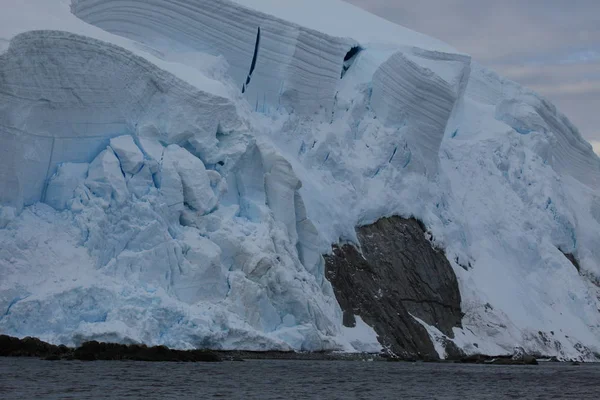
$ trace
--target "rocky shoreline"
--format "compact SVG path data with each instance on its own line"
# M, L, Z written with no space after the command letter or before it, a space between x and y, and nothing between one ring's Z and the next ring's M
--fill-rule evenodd
M405 358L394 357L384 354L321 352L244 351L239 350L229 351L201 350L178 350L170 349L165 346L149 346L136 344L128 345L92 341L86 342L76 348L50 344L37 338L29 337L21 339L0 334L0 357L30 357L53 361L58 360L69 360L92 361L100 360L111 361L115 360L157 362L209 362L259 360L291 360L354 361L431 362L504 365L537 365L538 361L534 356L523 354L517 357L508 355L491 356L483 355L474 355L446 360ZM554 358L546 358L550 361L560 361Z
M169 349L165 346L126 345L93 341L86 342L77 348L73 348L62 345L53 345L35 338L29 337L21 339L0 334L0 356L9 357L36 357L48 360L78 360L85 361L108 360L152 361L215 362L222 361L221 357L214 352L205 350L191 350L185 351Z

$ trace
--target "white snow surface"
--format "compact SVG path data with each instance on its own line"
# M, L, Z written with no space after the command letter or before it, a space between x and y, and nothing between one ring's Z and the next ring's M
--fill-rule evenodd
M356 323L354 327L350 327L342 326L342 335L352 346L353 351L365 353L380 353L383 349L378 340L378 336L372 327L365 323L360 316L355 316Z
M363 321L357 331L341 327L341 312L324 272L323 255L338 241L356 241L354 227L391 215L414 216L426 222L438 246L444 247L459 280L465 317L451 340L430 326L433 341L453 340L468 353L511 353L515 346L546 355L591 360L600 352L600 160L571 123L546 99L484 68L439 41L384 21L338 0L283 1L267 0L10 0L0 5L0 332L18 336L33 335L54 343L76 344L89 339L166 345L179 348L335 350L358 351L375 348L374 333ZM579 272L562 253L573 253L581 266Z

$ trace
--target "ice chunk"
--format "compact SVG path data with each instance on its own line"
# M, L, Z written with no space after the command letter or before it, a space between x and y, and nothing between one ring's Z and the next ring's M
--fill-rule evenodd
M212 189L210 180L203 162L186 150L176 145L170 145L165 151L163 163L173 165L180 177L182 181L184 202L189 206L201 214L205 214L213 210L217 203L217 199Z
M151 172L155 173L159 170L159 165L162 161L163 154L164 150L164 146L157 141L156 139L143 137L139 137L139 141L141 148L145 154L148 159L148 164Z
M89 166L88 176L85 182L86 185L94 195L103 199L109 203L113 199L118 203L122 203L128 198L128 191L124 175L122 173L119 161L112 149L108 148L96 157Z
M176 213L183 210L184 199L183 190L183 186L181 178L177 170L173 158L165 155L161 164L159 173L157 175L157 184L163 199L169 208L173 210Z
M264 184L267 197L267 204L273 212L275 219L283 223L287 228L288 234L292 243L296 243L298 238L296 227L295 195L297 190L301 187L301 183L297 176L295 175L291 164L271 148L264 147L261 151L264 160L265 168Z
M17 211L14 207L8 206L0 206L0 229L2 229L6 227L11 221L15 219L17 215Z
M125 135L110 139L110 146L113 150L119 159L122 169L125 173L134 174L139 171L143 163L144 158L143 154L130 135Z
M75 189L87 179L89 164L85 163L67 163L59 165L59 166L56 172L50 180L46 192L45 202L57 210L64 210L68 205L69 200L73 198Z
M140 198L144 196L149 193L150 189L154 187L154 183L153 179L152 174L148 165L143 165L141 169L127 181L127 186L131 193Z
M183 238L183 246L184 256L187 262L184 265L183 273L176 280L174 284L175 289L179 298L188 303L193 304L199 301L206 300L223 300L227 294L229 289L227 276L228 271L221 263L221 249L212 241L199 235L196 230L188 228L184 231Z
M322 254L325 254L327 250L322 247L322 240L317 229L307 215L303 199L297 191L294 197L296 220L296 228L298 236L298 240L297 249L300 260L307 270L319 280L323 279L324 274L323 267L324 269Z

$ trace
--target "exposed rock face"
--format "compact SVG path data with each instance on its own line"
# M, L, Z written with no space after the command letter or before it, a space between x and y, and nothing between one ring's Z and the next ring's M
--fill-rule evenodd
M354 316L358 315L377 332L381 344L400 357L410 358L439 359L438 355L426 330L413 316L438 329L449 337L453 337L452 328L460 325L462 316L460 306L461 298L455 274L443 251L435 249L428 240L423 225L417 220L392 217L382 219L371 225L360 227L357 232L362 252L352 245L334 246L333 256L326 256L326 273L333 286L337 298L344 312L344 326L354 326ZM456 354L457 350L451 341L446 341L447 354Z
M579 263L574 254L570 253L566 253L561 250L561 251L565 256L573 265L577 270L579 272L581 272L581 268Z
M84 343L74 351L74 358L83 361L108 360L125 360L166 362L164 361L177 362L214 362L221 361L220 357L214 352L202 350L190 350L186 351L170 349L164 346L156 346L150 347L143 345L127 345L108 343L100 343L96 341L91 341Z
M28 337L21 339L4 335L0 335L0 357L45 357L54 356L59 357L69 353L70 349L65 346L55 346L32 337Z

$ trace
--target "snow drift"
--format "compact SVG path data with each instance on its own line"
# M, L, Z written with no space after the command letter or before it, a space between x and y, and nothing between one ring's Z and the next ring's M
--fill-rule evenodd
M600 226L600 160L565 116L536 94L494 74L443 43L386 22L337 0L289 3L270 0L156 1L116 0L27 0L3 10L0 22L0 328L3 333L71 344L88 339L164 344L180 348L202 347L255 349L357 350L378 348L374 332L361 325L360 333L341 327L341 311L324 273L322 256L338 241L357 242L355 228L390 215L414 216L425 222L437 245L444 248L459 281L464 317L452 340L428 326L433 340L451 340L466 352L503 353L518 345L528 350L566 358L592 359L600 350L600 254L595 243ZM573 254L579 270L564 255Z

